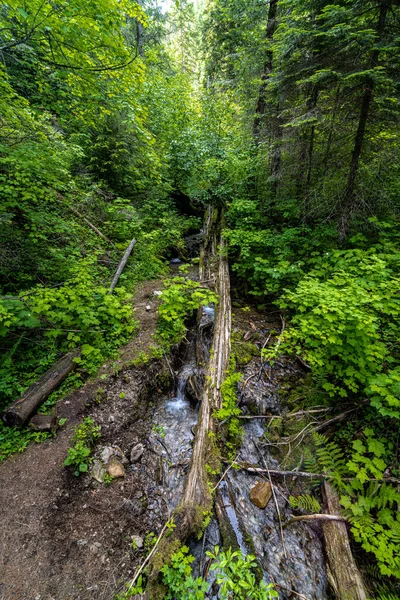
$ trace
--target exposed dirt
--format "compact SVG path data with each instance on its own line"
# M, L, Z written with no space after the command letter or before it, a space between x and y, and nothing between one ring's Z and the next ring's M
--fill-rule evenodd
M139 441L144 442L147 465L153 465L156 474L158 456L152 451L151 412L152 398L159 399L171 385L170 369L165 359L151 361L142 367L132 366L132 361L142 352L147 352L153 343L157 317L155 291L161 289L160 280L143 284L136 294L134 313L140 324L139 334L123 349L120 359L105 365L96 380L87 382L83 387L58 403L57 415L68 419L66 426L49 442L39 445L32 445L22 454L11 458L0 465L0 600L62 600L111 599L122 582L128 579L144 550L133 550L130 539L134 535L145 536L146 532L160 530L160 510L150 510L152 476L146 467L146 477L142 476L140 463L134 467L127 462L125 478L113 481L109 486L98 483L89 476L76 477L63 466L74 426L89 414L103 428L99 446L118 445L128 458L131 447Z

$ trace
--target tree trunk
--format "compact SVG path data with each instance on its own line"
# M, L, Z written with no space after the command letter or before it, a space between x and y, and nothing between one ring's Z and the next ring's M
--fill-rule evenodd
M310 130L308 125L305 126L305 130L300 135L300 142L301 146L299 156L299 167L297 175L297 181L296 185L297 191L297 196L300 201L304 201L304 211L303 218L305 222L309 210L309 198L311 178L312 162L312 157L314 144L315 124L312 125ZM306 103L306 112L305 116L308 118L314 116L315 110L317 105L319 90L317 86L312 86L309 91Z
M111 294L114 290L122 273L123 270L137 240L133 239L130 243L120 263L112 281L110 288L108 293Z
M324 177L326 176L328 169L328 165L330 154L333 137L334 130L340 99L340 85L338 85L335 96L334 105L332 113L328 136L326 145L326 149L323 163L324 167Z
M26 390L23 395L6 410L3 419L5 423L11 426L23 426L49 396L62 382L75 367L77 363L73 360L80 355L80 351L75 351L67 354L54 365L35 383Z
M366 600L367 596L361 576L353 557L350 546L346 524L343 522L338 521L336 522L324 522L323 527L329 570L329 579L336 596L340 600ZM339 499L331 484L324 482L323 490L326 507L326 512L332 515L339 515L340 511Z
M263 122L267 108L267 102L266 95L268 80L273 68L273 60L272 43L277 24L277 20L276 17L278 0L270 0L269 5L268 20L267 24L266 37L268 45L263 71L261 78L262 82L260 87L253 126L253 133L256 143L259 143L260 139Z
M366 125L367 125L374 88L374 80L369 76L367 76L364 85L364 91L357 130L350 165L346 187L342 198L340 220L340 227L339 231L341 240L347 238L349 219L351 215L354 196L355 185L358 172L359 164L364 142ZM389 4L389 0L380 0L380 8L379 19L376 30L377 36L377 43L380 42L384 31ZM378 66L379 52L379 48L373 50L371 58L371 68Z

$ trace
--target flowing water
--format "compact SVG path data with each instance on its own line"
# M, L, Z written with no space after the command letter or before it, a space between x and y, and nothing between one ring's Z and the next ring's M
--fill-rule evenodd
M275 502L271 499L266 509L262 510L250 502L249 493L258 478L244 471L231 469L220 484L218 492L225 516L233 533L235 544L244 554L255 554L264 572L264 580L276 582L280 599L301 598L311 600L324 600L328 599L326 570L322 543L317 529L305 523L297 523L284 530L284 539L282 539ZM160 460L162 473L155 491L155 496L161 497L170 514L180 502L191 456L194 437L193 429L197 422L199 394L188 394L188 387L192 390L194 379L201 386L202 374L196 363L196 357L202 356L201 362L205 365L211 340L214 306L203 307L196 334L190 336L177 377L175 394L163 401L156 407L153 418L153 447ZM224 542L217 518L213 518L200 541L193 540L190 546L191 551L195 557L194 570L195 575L205 575L210 585L208 598L218 600L218 588L215 581L216 574L208 569L209 563L205 552ZM263 421L256 419L246 422L238 460L260 465L261 459L258 441L263 435ZM290 492L275 481L276 498L282 522L290 518L291 512L287 499ZM282 410L278 390L270 388L267 393L268 410L276 414ZM261 411L266 401L260 386L251 387L254 402ZM263 449L263 459L267 461L270 468L279 468L279 463Z

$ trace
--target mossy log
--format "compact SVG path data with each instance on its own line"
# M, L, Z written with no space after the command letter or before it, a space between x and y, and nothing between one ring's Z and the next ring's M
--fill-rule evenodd
M229 272L225 241L220 234L221 222L218 212L209 208L206 219L206 239L202 254L202 262L199 273L207 273L207 279L215 280L215 290L219 297L215 312L214 333L206 372L194 442L192 457L185 484L182 500L174 516L176 527L172 535L160 542L159 549L151 562L152 571L150 575L146 598L154 599L163 597L156 583L156 577L160 569L180 544L193 534L201 532L203 521L213 506L213 500L208 480L206 465L215 459L214 439L215 425L212 413L222 407L221 387L229 367L231 328L231 308Z
M336 596L340 600L366 600L367 596L361 575L358 569L351 551L346 524L339 521L323 522L323 526L328 564L328 568L329 580ZM323 490L325 503L326 512L332 515L340 515L340 506L338 497L334 489L328 482L324 482Z
M23 426L38 409L48 397L62 382L76 366L74 359L80 355L80 351L75 351L67 354L57 362L31 386L25 391L23 395L10 406L4 413L3 418L4 422L10 426Z

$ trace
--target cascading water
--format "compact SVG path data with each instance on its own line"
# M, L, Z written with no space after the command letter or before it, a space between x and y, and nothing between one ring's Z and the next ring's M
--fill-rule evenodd
M178 375L176 393L173 397L168 399L157 408L153 417L155 437L155 443L157 451L162 458L162 464L163 476L162 480L163 496L169 510L175 510L181 499L185 477L185 471L191 459L193 438L192 428L197 424L197 408L186 398L186 387L188 379L195 372L196 368L191 362L182 368Z

